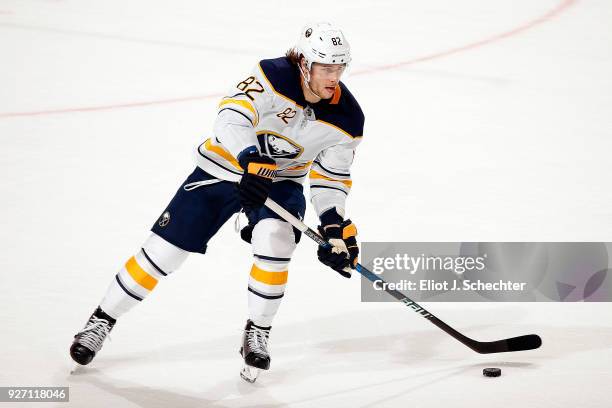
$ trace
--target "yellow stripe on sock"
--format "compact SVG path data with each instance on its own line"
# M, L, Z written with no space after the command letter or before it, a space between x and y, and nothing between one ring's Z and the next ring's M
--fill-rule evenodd
M317 171L311 169L309 173L309 178L312 179L321 179L330 181L343 183L345 185L350 188L352 185L352 181L348 179L337 179L329 177L317 172Z
M150 291L154 289L158 282L156 278L152 276L142 269L142 268L137 262L134 256L127 261L125 266L127 271L134 280L141 286Z
M272 285L282 285L287 283L288 276L288 272L287 270L279 272L272 272L261 269L254 264L253 264L250 275L252 278L261 283Z

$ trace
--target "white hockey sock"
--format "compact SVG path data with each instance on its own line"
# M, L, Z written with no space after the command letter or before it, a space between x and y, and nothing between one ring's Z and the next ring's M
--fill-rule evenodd
M271 326L272 321L278 310L285 290L288 274L287 266L289 262L281 262L274 264L256 257L250 273L248 291L249 319L259 326Z
M128 260L121 270L116 274L100 304L101 309L113 318L117 319L144 299L155 287L160 279L177 270L187 257L189 253L167 242L157 235L153 233L145 242L139 252Z
M275 219L263 219L257 223L254 228L251 241L254 257L254 263L249 276L248 295L249 319L259 326L270 326L277 312L284 294L288 276L288 266L292 254L296 246L292 227L286 222Z

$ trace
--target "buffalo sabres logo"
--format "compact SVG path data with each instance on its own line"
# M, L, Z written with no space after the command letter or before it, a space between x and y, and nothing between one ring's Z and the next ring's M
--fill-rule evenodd
M165 211L160 218L158 223L160 227L165 227L170 221L170 215L169 211Z
M260 151L265 153L268 156L272 158L281 158L294 159L300 156L304 149L299 145L288 138L279 134L268 131L257 133L258 140L260 147Z

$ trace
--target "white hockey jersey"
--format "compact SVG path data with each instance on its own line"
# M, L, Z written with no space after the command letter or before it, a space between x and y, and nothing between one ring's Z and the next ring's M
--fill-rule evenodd
M345 201L351 187L350 167L357 147L363 135L364 115L356 100L342 82L338 85L332 99L313 104L306 101L303 94L299 70L285 57L260 61L250 75L238 84L221 100L213 136L197 147L196 160L199 167L217 178L230 181L239 181L243 171L236 159L242 151L255 145L261 154L273 158L278 166L276 180L291 180L301 184L308 176L310 181L311 200L318 215L335 206L340 215L344 215Z

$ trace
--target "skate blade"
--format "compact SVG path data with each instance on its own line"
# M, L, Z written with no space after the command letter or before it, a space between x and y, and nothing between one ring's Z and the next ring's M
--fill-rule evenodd
M258 377L259 373L260 373L260 369L252 366L245 365L242 369L240 373L241 378L246 381L250 383L254 383Z
M76 375L82 372L84 372L84 370L83 366L77 363L75 363L73 367L70 371L70 375Z

